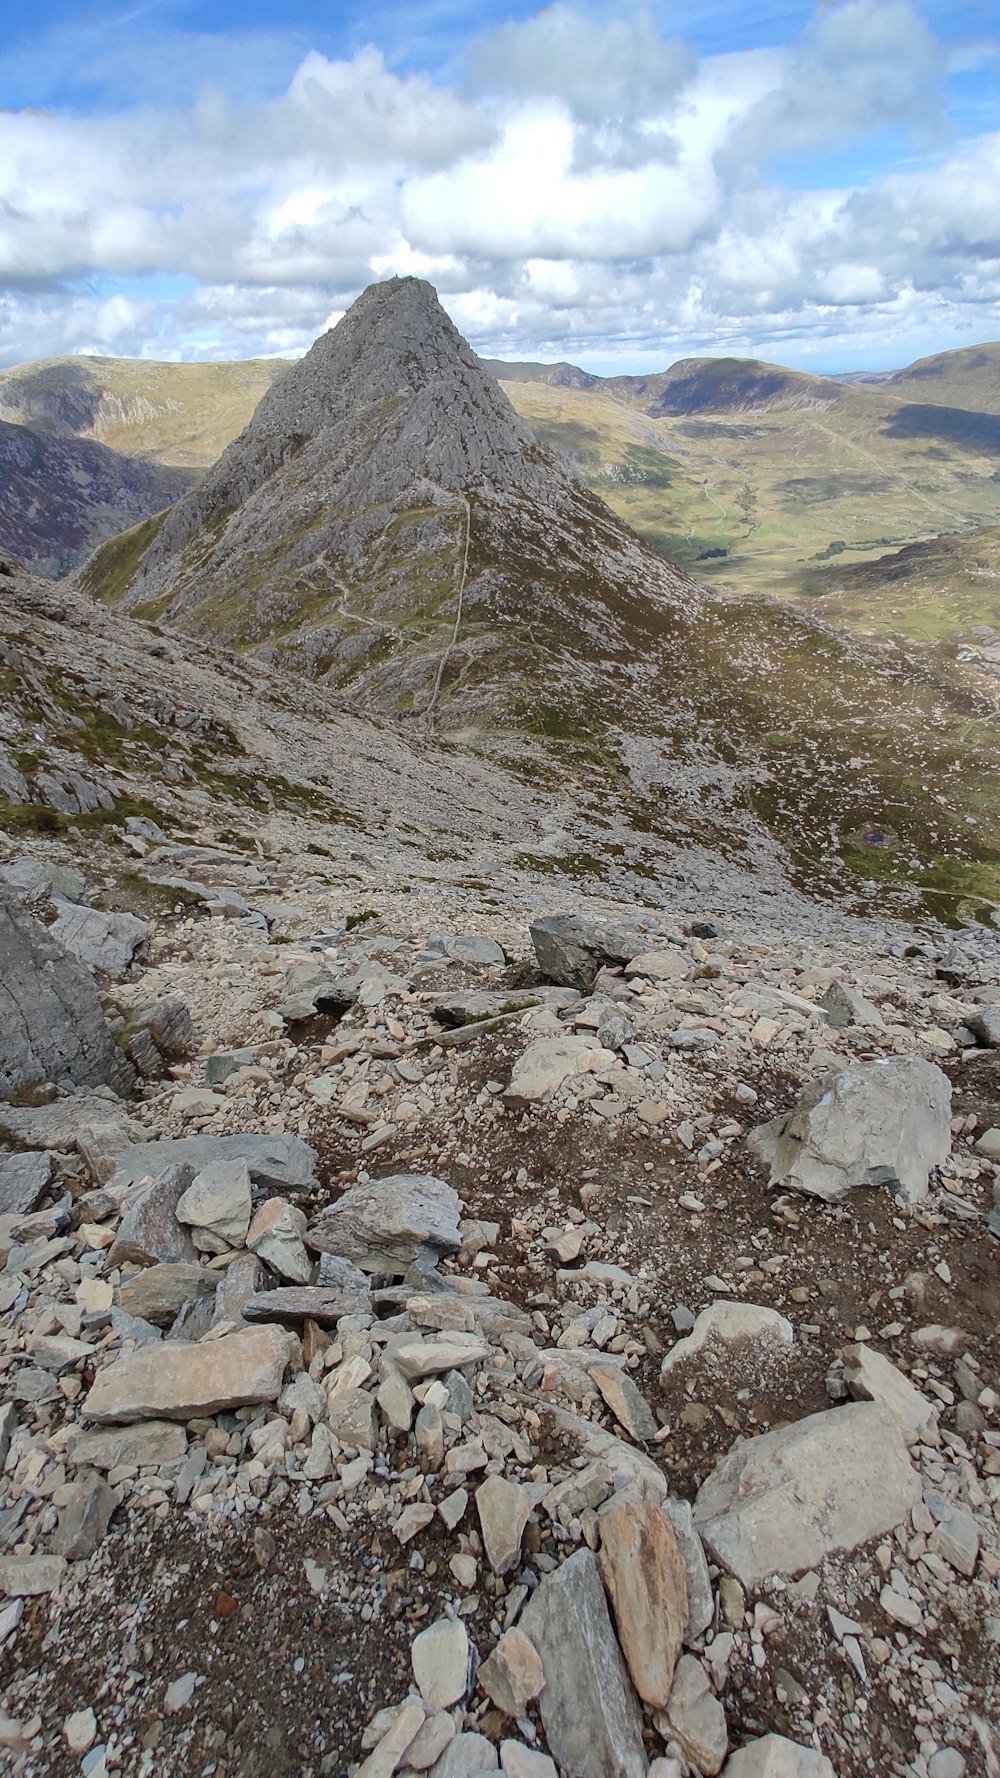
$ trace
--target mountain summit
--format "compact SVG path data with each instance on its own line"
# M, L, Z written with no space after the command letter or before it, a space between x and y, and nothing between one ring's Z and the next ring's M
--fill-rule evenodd
M148 530L118 540L91 563L83 582L101 597L121 595L125 607L244 649L253 648L388 710L428 711L445 692L453 698L474 689L477 704L500 668L507 670L514 626L535 662L553 645L584 661L595 653L624 662L635 655L638 587L645 587L655 604L654 627L699 603L695 585L664 563L539 444L447 316L429 283L401 277L368 288L340 323L276 379L247 426L197 488L167 514L151 541ZM544 637L529 641L526 631L544 619Z

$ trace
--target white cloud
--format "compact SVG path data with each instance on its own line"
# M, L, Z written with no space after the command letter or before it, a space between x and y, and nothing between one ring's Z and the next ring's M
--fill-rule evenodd
M393 72L375 47L341 61L306 53L280 97L240 104L208 91L188 108L140 106L104 114L0 113L0 359L74 350L217 355L298 351L374 277L410 272L433 280L458 324L485 350L658 361L701 350L806 351L809 341L883 341L887 363L929 329L1000 331L1000 135L978 134L947 146L940 130L949 60L911 0L850 0L821 10L796 44L703 58L659 34L648 12L604 19L560 1L521 24L508 24L471 45L461 85ZM888 126L905 134L908 158L881 175L865 144ZM817 156L839 154L837 184L816 183Z

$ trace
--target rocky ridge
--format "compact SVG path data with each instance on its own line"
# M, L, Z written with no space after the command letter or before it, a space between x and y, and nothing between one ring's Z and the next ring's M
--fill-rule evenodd
M278 914L299 859L259 864L252 889L233 857L187 840L187 869L213 871L214 901L150 917L134 962L115 977L95 963L94 991L144 1083L131 1102L92 1085L0 1109L4 1408L0 1572L7 1748L18 1772L181 1771L469 1775L828 1775L867 1772L922 1778L991 1774L1000 1628L1000 1367L993 1296L998 1024L995 947L987 934L953 945L871 926L824 939L764 934L739 916L684 922L623 902L542 913L510 878L485 920L468 892L388 894L369 918L305 875ZM865 1080L872 1133L931 1091L934 1160L922 1188L893 1192L881 1148L831 1203L765 1165L747 1139L802 1098L801 1082ZM55 907L42 846L7 857L3 895L42 931ZM820 1148L855 1142L857 1096ZM150 860L170 842L120 829Z

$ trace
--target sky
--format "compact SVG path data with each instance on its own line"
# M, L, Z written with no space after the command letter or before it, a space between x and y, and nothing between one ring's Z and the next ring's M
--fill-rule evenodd
M38 0L0 8L0 365L77 352L162 359L212 359L301 354L371 281L403 273L429 278L455 322L483 355L569 360L601 374L653 371L689 355L749 355L821 372L896 367L930 353L1000 337L1000 16L994 0L671 0L641 6L453 0L284 0Z

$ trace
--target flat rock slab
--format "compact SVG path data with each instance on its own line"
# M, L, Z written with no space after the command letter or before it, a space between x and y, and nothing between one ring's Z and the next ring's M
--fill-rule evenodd
M99 1372L83 1405L84 1417L104 1423L125 1423L146 1419L187 1419L246 1405L253 1405L278 1400L287 1366L300 1356L299 1342L292 1334L272 1326L233 1333L197 1344L157 1344L115 1361Z
M539 1701L548 1745L558 1766L576 1778L645 1778L648 1768L643 1742L641 1713L612 1624L596 1558L589 1549L581 1549L544 1578L524 1609L520 1625L541 1656L545 1683Z
M430 1259L457 1250L460 1244L459 1221L461 1206L455 1189L438 1177L407 1173L394 1175L351 1187L310 1225L305 1238L309 1247L351 1259L365 1271L402 1276L417 1260Z
M655 1501L629 1501L610 1505L599 1517L601 1543L598 1555L599 1568L611 1602L620 1641L635 1688L644 1702L658 1709L667 1705L688 1621L686 1569L668 1516Z
M170 1138L137 1144L124 1154L107 1188L120 1202L132 1187L146 1179L156 1179L169 1165L188 1164L197 1172L220 1160L241 1159L246 1162L252 1181L273 1191L305 1191L316 1185L314 1150L298 1137L286 1132L271 1134L243 1134Z
M131 1426L101 1430L85 1430L77 1428L67 1451L68 1462L76 1466L85 1466L105 1472L126 1465L160 1468L165 1464L184 1457L187 1447L187 1434L183 1427L171 1421L151 1421Z
M951 1087L942 1069L920 1057L904 1056L852 1065L828 1074L805 1088L793 1109L752 1132L748 1143L770 1166L770 1186L790 1187L836 1203L862 1185L885 1185L911 1203L926 1197L930 1171L946 1160L951 1150Z
M148 936L148 922L127 913L110 913L61 900L56 900L57 918L49 930L51 935L86 966L119 980L127 974Z
M471 1646L464 1622L460 1619L441 1618L416 1635L411 1650L412 1669L424 1704L430 1710L449 1708L464 1698L469 1689L471 1674Z
M242 1304L242 1318L251 1323L272 1322L294 1327L309 1319L324 1327L334 1326L346 1315L366 1312L370 1299L362 1293L351 1293L314 1286L282 1287L261 1291L248 1297Z
M862 1342L844 1349L844 1375L852 1396L857 1400L872 1401L880 1404L899 1423L906 1445L911 1446L932 1435L937 1425L937 1408L883 1355Z
M531 1495L518 1483L497 1474L487 1478L476 1491L476 1500L486 1557L494 1574L504 1574L520 1562L522 1538L533 1505Z
M160 1327L170 1326L176 1317L187 1304L203 1297L214 1296L219 1282L218 1274L193 1262L167 1263L150 1265L122 1282L118 1291L118 1305L127 1315Z
M921 1497L920 1479L910 1463L899 1424L877 1404L864 1402L822 1412L743 1443L730 1451L703 1484L694 1503L694 1522L713 1558L746 1586L754 1587L773 1575L795 1575L818 1566L831 1552L851 1550L898 1527Z
M88 1140L99 1139L124 1150L132 1137L140 1138L142 1128L129 1118L126 1108L112 1093L76 1091L45 1105L34 1107L17 1107L0 1105L0 1128L26 1148L39 1151L72 1150Z
M19 1557L6 1555L0 1557L0 1594L9 1598L33 1597L51 1593L60 1585L67 1568L66 1558L59 1555L38 1555Z

